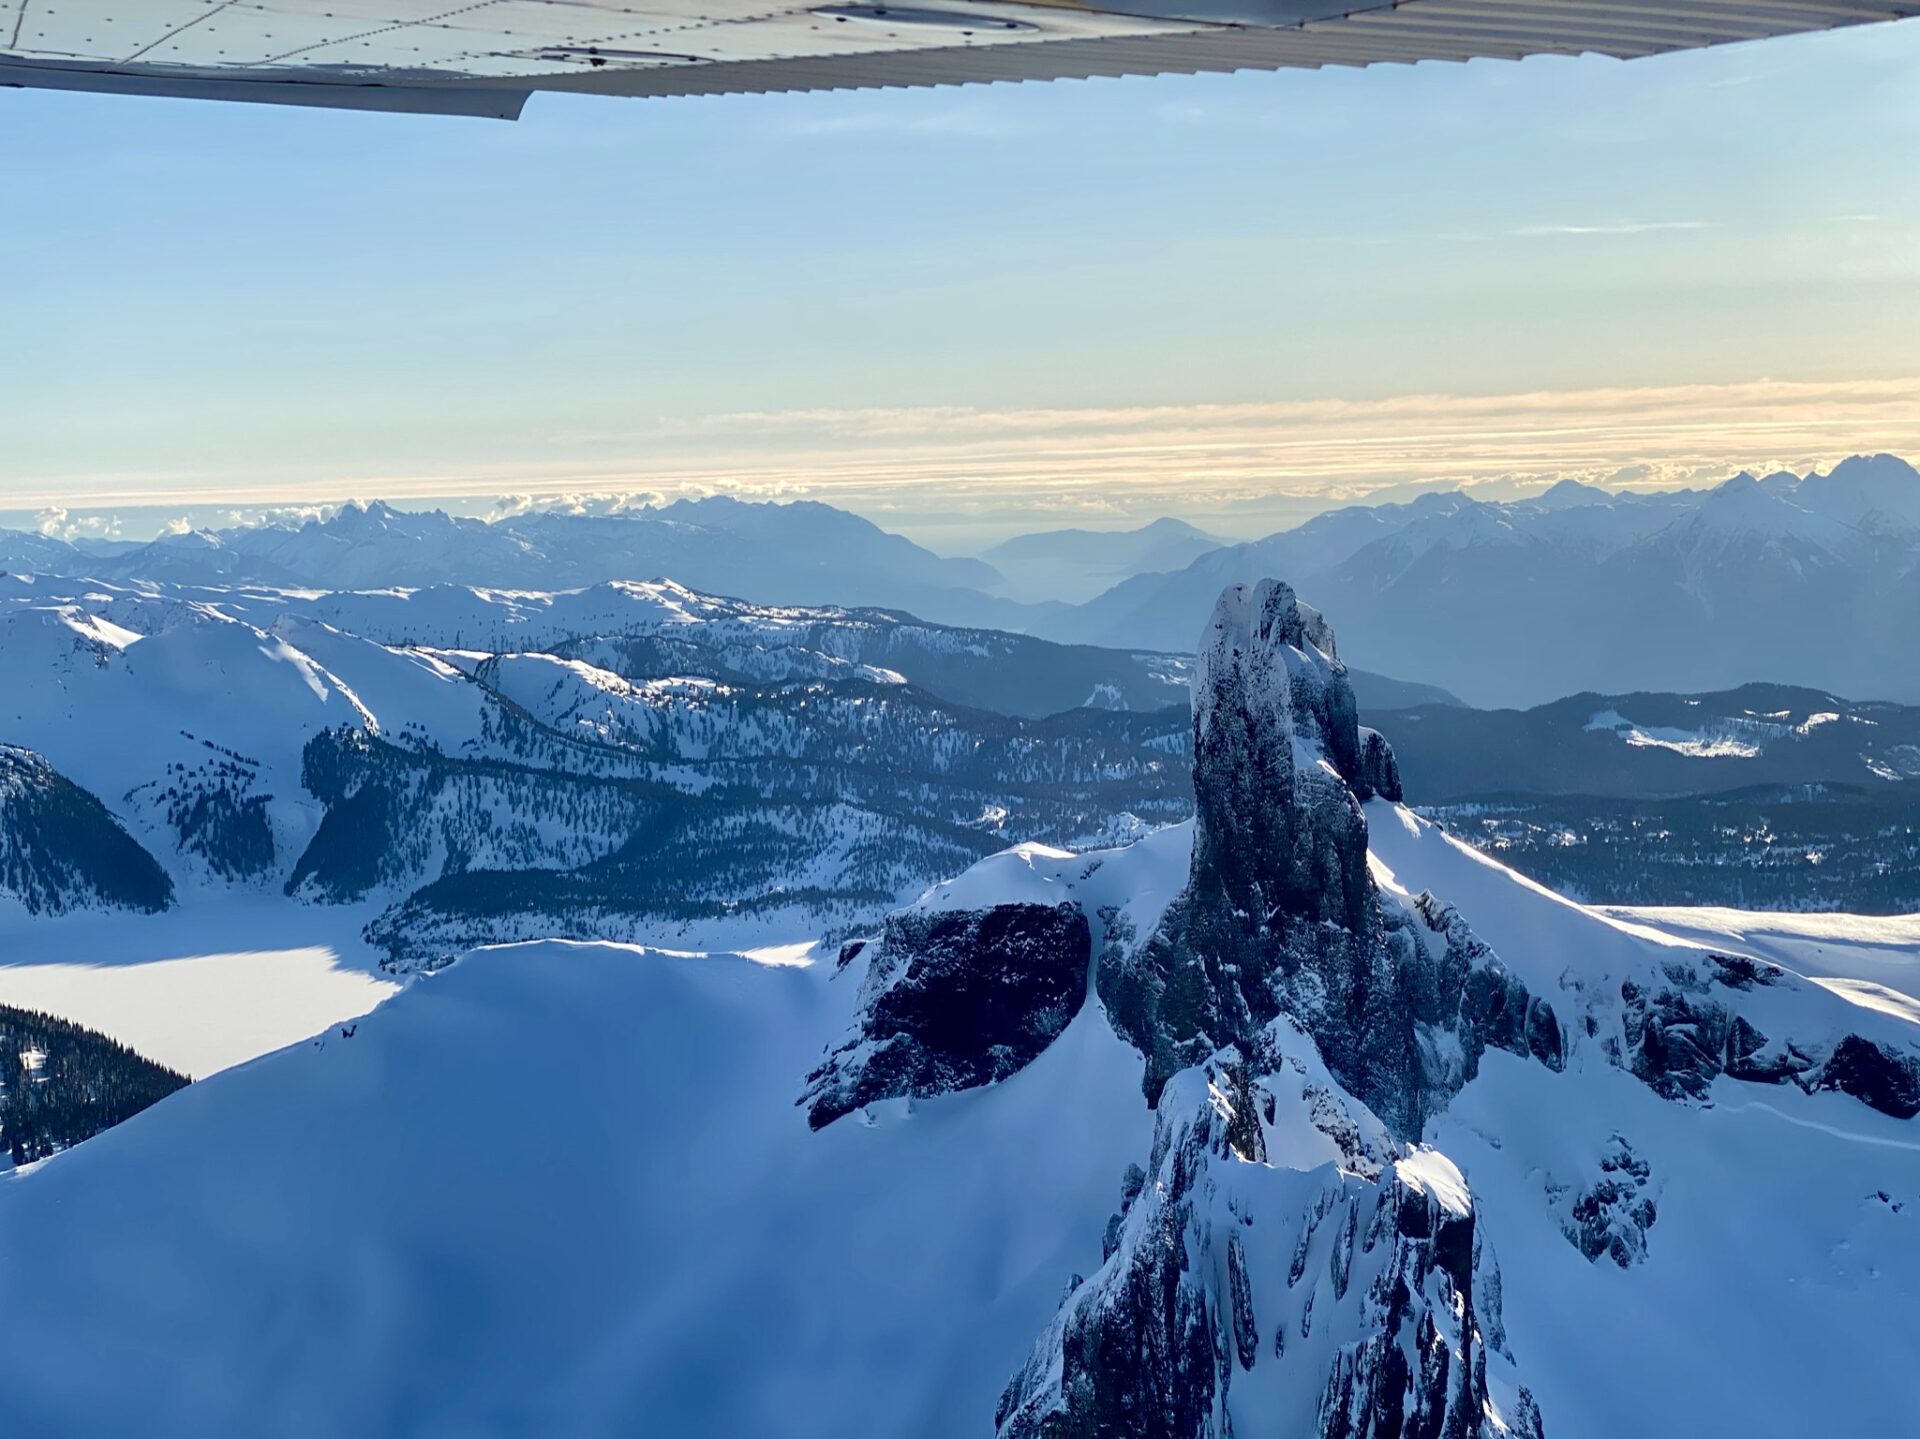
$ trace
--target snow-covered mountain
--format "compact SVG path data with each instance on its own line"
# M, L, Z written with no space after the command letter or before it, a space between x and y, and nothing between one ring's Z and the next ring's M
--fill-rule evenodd
M404 511L384 502L350 503L326 519L268 523L166 536L107 556L39 535L0 532L0 570L206 585L257 584L352 589L443 584L546 590L586 587L612 580L674 579L701 589L765 602L897 606L976 622L994 608L982 593L998 576L979 560L943 558L845 511L814 502L757 503L715 497L603 515L539 511L490 522L433 511Z
M1908 1319L1920 1297L1920 978L1912 955L1821 944L1817 928L1747 946L1741 918L1619 917L1575 906L1488 861L1397 804L1391 752L1360 726L1329 628L1281 585L1225 596L1204 649L1192 710L1197 820L1097 853L1026 844L984 860L836 952L696 956L617 946L541 943L481 951L311 1042L198 1083L87 1143L0 1183L0 1275L32 1304L0 1352L9 1419L33 1433L616 1433L1206 1436L1571 1436L1906 1431Z
M652 936L705 945L798 938L868 921L932 881L1015 839L1096 842L1184 814L1184 724L1166 701L1185 692L1188 661L1078 649L992 632L945 629L884 612L756 607L657 582L556 593L460 589L360 592L134 585L15 576L0 579L0 739L23 748L0 828L0 889L39 909L93 902L113 838L158 862L148 889L189 899L284 891L299 904L372 907L370 933L398 966L435 963L483 940ZM1040 706L1037 718L995 711L1000 701ZM57 810L70 818L53 845L43 817Z
M1900 458L1882 455L1849 459L1827 474L1739 476L1712 490L1659 495L1615 494L1567 481L1533 500L1487 504L1459 492L1428 495L1410 503L1338 510L1265 540L1204 554L1181 571L1133 577L1079 609L1035 615L1034 631L1081 642L1168 648L1200 623L1222 585L1280 575L1332 613L1369 664L1405 679L1444 685L1474 705L1528 705L1578 691L1713 690L1762 680L1876 699L1920 701L1920 665L1910 637L1920 626L1920 474Z

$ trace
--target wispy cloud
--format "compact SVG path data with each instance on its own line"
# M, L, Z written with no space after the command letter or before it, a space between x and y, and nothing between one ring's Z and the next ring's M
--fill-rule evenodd
M909 529L945 518L1003 515L1134 516L1161 512L1236 517L1247 527L1340 503L1443 486L1489 486L1488 493L1523 493L1565 477L1639 488L1668 488L1712 481L1741 468L1813 468L1867 449L1920 455L1920 377L1850 381L1781 381L1477 395L1417 394L1378 398L1081 408L857 407L674 416L629 428L548 436L545 457L411 473L365 474L221 490L183 482L172 501L235 506L375 494L390 498L497 497L496 515L552 506L597 513L682 495L723 493L762 498L818 498L878 515ZM164 502L149 484L138 489L101 485L17 503L79 508Z
M486 511L487 519L500 520L535 512L577 515L610 515L662 504L670 497L657 490L609 490L605 491L507 494L497 497Z
M1605 222L1564 224L1542 224L1519 227L1508 232L1516 237L1527 238L1602 236L1627 236L1653 233L1702 231L1717 228L1718 222L1699 220L1669 220L1655 221L1620 220Z

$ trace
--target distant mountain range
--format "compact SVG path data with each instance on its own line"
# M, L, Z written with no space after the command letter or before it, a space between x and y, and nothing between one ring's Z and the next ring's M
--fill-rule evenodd
M959 608L993 609L983 591L999 579L992 567L976 559L942 557L847 512L819 503L770 504L715 497L605 516L536 512L494 522L396 508L382 501L347 505L325 520L192 531L106 552L20 531L0 533L0 570L198 585L244 584L342 589L454 584L493 588L560 590L619 580L673 579L700 590L768 603L883 605L949 615Z
M949 625L1031 634L1063 643L1187 655L1224 585L1283 577L1323 610L1339 614L1351 657L1367 670L1442 689L1477 706L1535 705L1572 692L1707 691L1766 681L1892 701L1920 701L1920 473L1898 457L1851 458L1824 474L1740 475L1712 489L1658 494L1615 493L1567 480L1529 501L1481 502L1464 492L1432 493L1410 503L1348 507L1252 543L1227 545L1175 519L1124 532L1062 530L1011 539L980 558L946 558L829 505L708 498L602 517L544 512L493 522L351 504L328 519L173 535L142 545L73 544L38 534L0 531L0 570L135 582L340 590L447 585L546 592L657 578L761 604L878 607Z
M1458 492L1428 495L1410 503L1337 510L1267 539L1206 553L1181 570L1133 577L1082 607L1036 616L1032 629L1058 639L1159 648L1190 644L1223 584L1283 576L1319 608L1339 615L1348 653L1373 669L1444 686L1476 705L1527 705L1581 690L1706 690L1763 680L1899 701L1920 695L1920 474L1902 459L1882 455L1849 459L1828 474L1739 476L1711 490L1650 495L1609 492L1569 481L1527 501L1488 503Z
M1768 785L1844 784L1877 787L1920 779L1920 708L1884 703L1854 703L1822 691L1755 685L1709 694L1638 693L1627 695L1580 694L1527 710L1483 711L1443 705L1423 705L1369 718L1393 740L1408 794L1420 803L1445 803L1503 794L1566 794L1641 800L1707 794Z

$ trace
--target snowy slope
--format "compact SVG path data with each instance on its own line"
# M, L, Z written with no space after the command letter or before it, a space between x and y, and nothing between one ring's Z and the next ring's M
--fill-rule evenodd
M1716 1079L1705 1103L1677 1105L1578 1045L1565 1073L1547 1077L1496 1054L1428 1134L1460 1166L1501 1249L1506 1324L1554 1435L1641 1433L1787 1435L1827 1432L1837 1416L1861 1432L1902 1432L1911 1425L1905 1321L1920 1293L1920 1129L1840 1095ZM1456 903L1480 936L1531 983L1599 991L1628 975L1646 975L1696 942L1794 967L1806 940L1821 945L1827 983L1847 977L1883 984L1900 964L1920 964L1912 922L1872 921L1872 950L1826 943L1861 922L1838 917L1736 916L1724 911L1644 911L1627 920L1566 904L1399 809L1370 806L1375 864L1392 889L1430 889ZM1619 1137L1648 1168L1658 1216L1645 1235L1645 1260L1628 1270L1586 1260L1562 1235L1553 1190L1581 1191L1597 1180ZM1777 1022L1816 1030L1870 1017L1890 1039L1920 1040L1920 1015L1852 1014L1841 999L1821 1006L1802 993ZM1801 928L1795 943L1774 939L1781 926Z
M764 607L699 594L671 582L609 584L560 593L440 588L375 592L113 583L0 575L0 740L38 753L59 777L91 793L160 866L182 904L216 903L228 890L290 890L302 904L378 900L396 911L380 930L399 964L436 963L476 943L553 936L661 940L701 948L804 939L834 925L859 925L1008 840L1130 835L1183 809L1180 722L1161 703L1184 683L1182 660L1065 649L1011 634L942 628L884 612ZM1030 719L939 699L949 690L995 698L1014 691L1052 693L1067 712ZM411 911L410 896L448 881ZM1097 696L1099 714L1070 708Z
M30 1432L213 1435L387 1433L1072 1435L1573 1436L1906 1432L1911 1316L1920 1297L1920 1025L1913 1010L1843 983L1893 984L1906 922L1845 932L1720 913L1610 915L1563 901L1382 797L1391 757L1359 728L1330 630L1280 585L1223 600L1196 691L1201 821L1095 854L1030 844L987 858L844 949L705 955L555 941L479 950L352 1023L184 1090L118 1128L0 1183L0 1280L34 1307L0 1355L10 1414Z
M203 607L183 609L166 629L139 635L74 604L0 606L0 734L43 755L62 774L100 798L163 863L181 854L175 877L198 877L209 864L235 876L252 870L252 849L207 848L206 811L194 812L196 799L216 806L216 840L241 827L274 850L298 852L318 815L300 796L300 755L307 738L322 728L363 723L368 716L351 693L301 651L263 630Z
M532 945L484 952L402 994L353 1028L210 1080L0 1188L0 1274L36 1297L33 1319L0 1354L17 1421L40 1433L628 1432L635 1422L712 1435L979 1434L1071 1274L1092 1272L1126 1165L1145 1159L1152 1117L1139 1096L1139 1060L1092 1006L1029 1067L996 1087L877 1110L811 1134L794 1102L799 1076L846 1021L858 973L597 946ZM1610 1064L1576 1060L1560 1075L1495 1053L1427 1135L1463 1174L1503 1277L1505 1333L1553 1435L1820 1433L1835 1404L1867 1430L1901 1431L1906 1315L1920 1295L1920 1140L1849 1098L1720 1083L1709 1106L1674 1105ZM1388 804L1374 804L1375 863L1392 888L1448 893L1506 960L1542 980L1634 967L1684 942L1563 904ZM1128 903L1147 927L1181 881L1190 828L1111 855L1009 852L927 897L928 910L1017 901ZM1589 1262L1562 1234L1549 1186L1590 1183L1617 1133L1651 1169L1660 1212L1634 1268ZM1310 1206L1339 1154L1311 1122L1268 1130L1276 1179L1230 1202L1249 1213ZM1249 1378L1235 1390L1247 1413L1312 1417L1314 1393L1267 1392ZM1285 1268L1293 1239L1248 1248L1248 1265ZM120 1356L109 1384L82 1357L104 1345Z
M1079 1025L1030 1070L998 1089L815 1135L793 1105L794 1079L843 1015L847 991L820 968L770 968L736 957L687 958L616 947L543 945L482 953L339 1033L221 1076L0 1188L0 1270L10 1291L49 1299L0 1356L23 1432L295 1435L444 1432L587 1434L974 1435L1080 1255L1096 1246L1126 1158L1146 1142L1136 1057L1098 1024ZM117 1355L108 1383L89 1355Z
M1617 907L1602 911L1618 919L1644 924L1698 943L1732 947L1796 971L1858 1003L1909 1011L1920 1019L1920 915L1883 917L1840 914L1780 914L1715 908Z

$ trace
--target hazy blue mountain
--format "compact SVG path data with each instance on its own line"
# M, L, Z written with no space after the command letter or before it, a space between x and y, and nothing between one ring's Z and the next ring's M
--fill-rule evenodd
M82 561L82 552L67 541L33 532L0 530L0 572L65 574L74 572Z
M605 516L536 512L491 523L434 511L405 511L383 502L346 505L328 519L169 535L123 553L100 555L41 535L0 534L0 569L189 584L263 584L337 589L448 584L543 590L574 588L615 580L672 579L702 590L770 603L886 605L934 613L940 618L976 619L1001 607L981 592L998 578L992 567L976 559L942 557L845 511L813 502L773 504L714 497Z
M1168 649L1191 643L1221 585L1271 576L1286 579L1318 606L1340 614L1349 651L1375 670L1446 687L1477 705L1527 705L1577 691L1712 690L1763 680L1894 700L1920 700L1920 514L1920 474L1902 459L1883 455L1849 459L1827 474L1735 478L1710 490L1652 495L1616 494L1565 484L1526 502L1486 503L1458 493L1430 495L1407 504L1339 510L1262 541L1207 553L1179 571L1131 578L1084 606L1038 618L1036 631L1085 643Z
M1400 680L1350 666L1348 673L1357 702L1362 712L1400 710L1424 706L1460 706L1465 703L1443 687Z
M1165 516L1137 529L1118 531L1065 529L1022 535L995 546L980 557L999 572L1001 579L993 592L1020 601L1085 601L1134 574L1175 570L1230 542L1175 518Z

